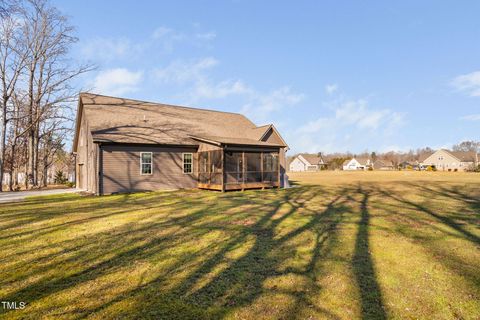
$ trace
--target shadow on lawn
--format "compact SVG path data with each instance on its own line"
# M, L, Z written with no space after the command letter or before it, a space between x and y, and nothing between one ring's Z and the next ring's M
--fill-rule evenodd
M309 208L310 202L324 193L320 187L300 188L281 191L261 191L242 194L235 193L221 195L222 211L227 212L246 204L252 206L249 211L230 214L215 213L217 203L205 204L201 196L206 192L198 193L195 201L184 197L181 204L175 204L176 211L164 218L143 223L141 219L152 220L151 216L140 217L138 221L114 232L109 231L97 233L92 238L68 240L60 244L65 250L25 262L34 266L30 272L40 274L53 270L56 266L75 265L79 270L68 273L62 277L47 277L32 283L4 298L14 301L20 298L31 303L95 279L105 276L114 271L140 261L149 261L158 255L169 256L169 249L185 242L192 242L216 230L226 232L232 236L220 243L214 241L206 247L175 258L176 262L151 279L93 309L76 311L85 315L105 311L111 306L126 299L137 301L142 307L126 311L126 316L136 318L145 316L154 317L221 318L234 308L250 305L260 294L268 292L291 295L295 300L289 311L292 317L305 308L312 308L316 313L332 319L338 318L332 311L326 310L310 299L313 293L320 291L316 280L321 268L319 264L322 254L327 254L333 243L337 227L348 207L344 206L346 189L328 203L323 211L318 212ZM295 248L290 248L288 242L304 232L313 232L315 242L310 260L304 268L290 268L282 271L280 267L285 260L290 258ZM311 292L306 288L292 289L264 288L266 278L283 276L294 274L308 279ZM294 215L304 215L307 220L304 224L299 224L280 236L276 235L276 227ZM163 289L171 276L186 270L185 266L195 260L200 261L185 278L168 290ZM253 237L253 244L244 255L233 261L226 256ZM142 206L154 209L162 206L153 198L149 202L142 202ZM224 263L229 265L219 273L213 272ZM161 235L157 234L170 228L179 230ZM203 286L198 287L198 282L212 276ZM200 208L187 214L177 214L196 207ZM126 214L126 211L117 211L110 214ZM65 228L70 225L62 224L56 227ZM288 203L289 210L281 210ZM244 224L231 223L244 220ZM252 215L256 220L251 223Z
M371 191L363 189L360 185L357 192L362 196L360 207L360 220L358 226L358 231L356 237L354 253L352 264L360 294L361 299L362 319L386 319L387 317L384 308L381 290L377 281L374 263L372 259L370 251L369 238L370 214L368 208L368 203Z
M369 231L371 227L371 196L396 197L374 187L358 185L328 189L318 186L299 187L285 190L254 191L220 194L207 191L147 194L143 197L127 196L104 197L102 203L80 207L84 211L99 209L104 210L90 217L59 223L36 230L12 234L26 242L30 238L48 236L50 232L66 231L71 227L95 222L99 219L114 216L137 215L135 220L119 227L97 232L88 237L76 237L53 244L45 244L31 250L43 250L47 252L18 262L16 266L22 270L21 279L53 272L54 276L40 277L1 299L7 301L27 301L31 304L88 283L94 283L121 270L136 271L133 266L147 264L152 265L139 282L97 304L71 308L72 301L64 301L65 305L55 306L59 311L56 315L86 317L90 315L136 318L223 318L240 307L250 307L264 294L273 296L280 295L291 297L293 301L281 318L307 318L312 315L333 319L341 317L323 305L317 298L322 288L318 280L325 272L323 264L338 244L339 228L351 218L359 218L355 225L357 229L351 265L359 293L362 319L383 319L387 318L370 246ZM405 203L452 227L471 241L478 243L476 237L450 218L433 212L422 205L410 201ZM310 239L311 247L304 264L285 265L285 261L300 256L296 242L302 234L301 240ZM301 278L303 282L292 287L268 286L266 281L283 277ZM247 243L251 244L241 256L231 259L231 254ZM56 213L42 219L55 219L67 201L52 209ZM34 212L27 212L23 223L36 222ZM475 207L476 203L466 193L457 196ZM3 286L18 282L18 277L0 281ZM183 246L194 246L193 250L177 251ZM68 269L57 275L52 271L58 268ZM166 261L174 261L158 269L155 267ZM218 239L207 238L214 232L218 233ZM96 292L100 297L104 288L99 287ZM50 253L55 246L63 249ZM204 238L210 239L205 245L201 245ZM39 308L38 313L51 311ZM397 201L408 201L400 198L393 198ZM24 252L27 258L33 252ZM60 310L69 307L70 312ZM147 210L144 214L137 210Z

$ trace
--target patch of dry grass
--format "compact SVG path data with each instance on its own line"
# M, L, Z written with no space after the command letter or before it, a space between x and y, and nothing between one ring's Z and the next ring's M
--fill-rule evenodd
M0 245L2 249L0 260L0 301L27 301L26 309L14 311L1 310L0 318L106 319L125 318L137 319L142 318L209 319L216 318L261 319L309 318L346 319L358 318L371 319L394 318L477 319L480 315L480 175L458 173L392 172L321 172L290 176L301 186L290 189L220 193L199 190L91 197L68 195L32 198L23 203L5 204L0 207Z

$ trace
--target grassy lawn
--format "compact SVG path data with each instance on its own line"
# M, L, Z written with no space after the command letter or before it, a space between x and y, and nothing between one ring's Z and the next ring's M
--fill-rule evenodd
M222 193L196 190L93 197L71 195L31 198L22 203L0 204L0 301L27 301L26 309L13 311L0 310L1 318L62 319L162 318L199 319L225 318L244 319L386 319L480 319L480 174L412 172L322 172L290 175L298 186L290 189Z

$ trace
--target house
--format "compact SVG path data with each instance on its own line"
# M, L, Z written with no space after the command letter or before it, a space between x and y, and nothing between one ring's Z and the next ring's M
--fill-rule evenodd
M372 166L374 170L394 170L394 165L392 161L382 159L378 159L373 162L373 166Z
M421 161L420 166L435 166L436 170L447 171L464 171L472 169L478 165L479 161L479 157L477 153L473 151L469 152L459 151L452 151L445 149L440 149L431 154Z
M413 170L417 171L422 170L422 166L421 168L420 163L418 160L406 160L408 161L403 161L397 165L399 169L408 170Z
M289 171L296 172L313 171L317 171L324 167L325 163L321 154L316 155L308 154L299 154L290 162L289 167Z
M86 93L81 93L79 97L73 151L75 158L76 187L97 194L107 194L147 190L187 188L200 188L218 190L241 190L251 188L282 187L285 174L285 153L289 148L275 127L271 124L258 127L242 114L169 105Z
M372 166L371 160L367 158L359 157L354 158L345 160L343 163L343 170L366 170L370 167Z

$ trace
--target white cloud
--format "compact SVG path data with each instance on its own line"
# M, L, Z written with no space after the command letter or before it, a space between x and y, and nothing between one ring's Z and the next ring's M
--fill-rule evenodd
M472 121L480 121L480 114L472 114L470 115L463 116L459 119L463 120Z
M329 84L325 86L325 90L327 94L333 94L334 92L338 90L338 85L336 84Z
M453 79L452 83L451 83L457 90L465 92L469 95L472 96L480 96L480 71L475 71L477 72L468 73L470 74L461 75Z
M98 93L102 94L115 95L122 95L129 92L135 92L138 88L138 84L142 81L143 77L143 72L139 71L130 71L124 68L118 68L114 69L111 69L100 72L96 77L94 81L94 90Z
M340 127L352 126L358 129L364 129L375 130L382 126L384 127L393 125L397 126L403 124L404 115L400 113L392 111L389 109L372 109L368 107L366 100L361 99L357 100L352 100L344 102L337 106L333 106L335 113L333 117L323 117L309 122L299 130L303 132L314 132L326 127L331 127L342 126Z
M197 46L202 46L209 43L216 38L216 33L212 31L204 32L190 32L190 33L178 31L164 26L161 26L154 30L151 37L155 42L156 44L161 46L165 52L171 52L174 50L175 46L181 43L186 43Z
M194 104L204 100L222 99L232 96L236 96L237 101L242 101L243 105L241 112L256 119L258 121L263 121L268 119L272 119L271 115L287 106L295 105L304 99L304 95L292 91L290 87L285 86L266 92L261 92L250 86L240 79L226 79L218 81L213 80L210 71L220 63L214 57L207 57L202 59L186 61L180 60L175 61L163 68L158 68L153 71L153 78L163 84L171 84L182 85L186 88L184 93L181 94L183 98L187 97L185 104Z
M232 95L248 94L251 90L240 80L225 80L218 82L212 81L208 74L208 70L218 65L218 61L212 57L207 57L202 59L186 61L179 60L175 61L163 68L158 68L153 71L153 78L164 84L171 84L184 85L188 86L187 92L182 95L188 97L186 103L193 103L203 99L217 99L226 97Z
M197 39L209 41L214 40L216 37L217 36L215 32L207 32L205 33L197 33L195 36Z
M153 71L153 74L156 79L164 83L174 82L180 84L190 82L201 81L206 78L204 71L213 67L219 63L215 58L209 57L201 59L190 61L186 61L178 60L174 61L164 68L158 68Z
M271 118L272 113L282 110L287 107L296 105L302 101L305 97L304 94L292 92L291 88L287 86L282 87L266 93L256 92L252 90L250 93L250 101L242 107L241 112L245 114L261 121Z
M84 58L100 62L108 62L121 59L126 60L138 59L150 55L156 55L159 53L172 53L178 44L184 44L197 47L209 47L211 43L216 37L216 33L213 31L199 32L195 30L184 32L172 29L164 26L160 26L153 31L150 36L140 40L123 37L116 38L104 37L98 37L82 41L79 50Z
M372 144L370 143L375 140L379 145L385 145L399 128L404 125L405 114L394 111L386 108L380 109L370 107L367 101L363 99L356 100L338 101L327 106L333 113L332 115L320 117L307 122L296 130L291 136L298 151L315 152L321 151L325 152L344 151L358 151L359 146Z
M129 39L125 38L95 38L85 42L81 47L81 53L85 58L90 59L105 61L110 61L116 59L127 58L132 56L138 53L141 49L138 44L133 44Z

